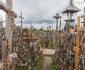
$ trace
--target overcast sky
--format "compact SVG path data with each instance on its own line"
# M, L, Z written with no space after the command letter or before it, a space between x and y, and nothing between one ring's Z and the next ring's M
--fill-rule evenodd
M64 10L65 8L68 4L69 0L14 0L14 5L13 3L14 8L16 11L17 13L18 11L18 15L22 10L24 18L28 19L32 19L35 18L33 19L38 18L48 18L46 19L54 17L52 16L55 15L55 13L60 12L62 12L63 8ZM79 2L79 1L83 1L84 0L80 0L77 2L77 0L74 0L74 2L76 5L81 2Z
M13 8L19 16L21 11L23 12L24 21L28 21L28 22L25 23L29 23L29 21L35 21L34 20L36 21L41 20L49 20L47 21L53 20L53 17L58 11L59 13L63 11L64 8L65 10L65 7L69 4L69 0L13 0ZM74 3L81 9L83 9L84 5L84 4L83 0L74 0ZM35 26L39 27L39 23L38 25ZM43 25L46 26L46 24ZM6 0L1 0L4 1ZM23 25L26 26L28 25ZM53 26L55 26L54 24Z
M55 13L59 12L67 5L68 1L69 0L61 0L61 3L60 0L15 0L14 4L14 8L19 14L21 10L23 13L24 18L27 19L34 19L39 18L37 19L42 18L40 19L44 18L48 18L47 19L54 17L52 16L56 14Z

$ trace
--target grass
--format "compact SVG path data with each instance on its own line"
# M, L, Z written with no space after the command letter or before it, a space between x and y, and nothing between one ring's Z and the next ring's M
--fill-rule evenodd
M42 67L44 62L44 57L41 55L37 62L33 68L33 70L41 70ZM23 69L21 70L28 70L28 64L25 66L20 67ZM15 70L16 70L16 69L15 68Z
M41 70L42 66L43 66L44 60L43 56L41 56L36 64L34 68L34 70Z
M56 67L56 63L54 61L54 57L52 57L52 61L53 59L50 70L57 70Z

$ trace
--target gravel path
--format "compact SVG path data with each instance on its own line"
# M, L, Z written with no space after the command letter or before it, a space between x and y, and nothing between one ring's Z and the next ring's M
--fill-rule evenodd
M50 56L45 56L44 59L44 63L42 69L43 70L50 70L50 67L52 63L52 60Z

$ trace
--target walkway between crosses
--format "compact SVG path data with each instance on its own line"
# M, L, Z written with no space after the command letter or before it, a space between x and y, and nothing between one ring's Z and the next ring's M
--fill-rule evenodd
M44 63L42 69L43 70L50 70L50 69L52 62L52 55L56 54L55 53L55 50L49 49L44 49L43 53L44 55Z
M44 59L44 63L42 69L43 70L50 70L50 69L52 62L51 56L45 56Z

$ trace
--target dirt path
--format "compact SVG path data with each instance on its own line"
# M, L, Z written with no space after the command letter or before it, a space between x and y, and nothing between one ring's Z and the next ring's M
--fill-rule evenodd
M43 70L50 70L50 65L51 67L52 60L50 56L45 56L44 59L45 59L44 62L42 69Z

